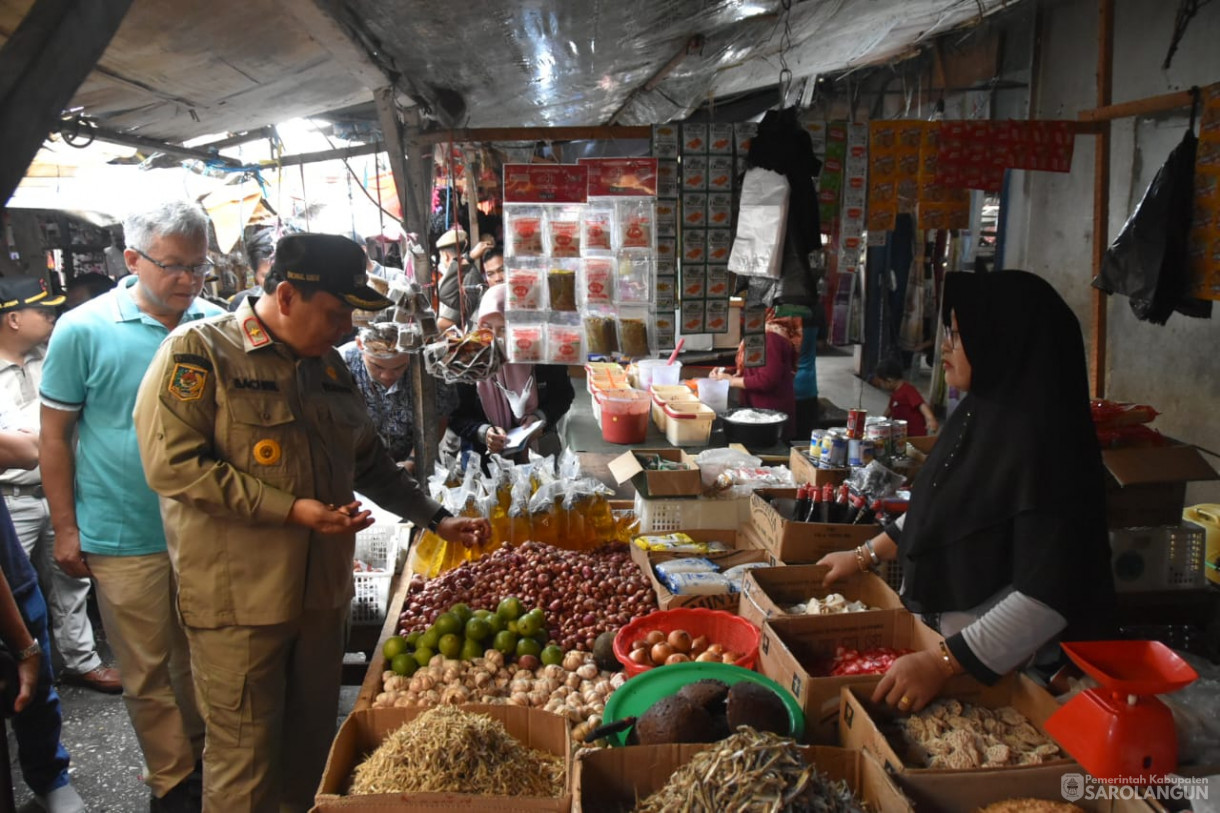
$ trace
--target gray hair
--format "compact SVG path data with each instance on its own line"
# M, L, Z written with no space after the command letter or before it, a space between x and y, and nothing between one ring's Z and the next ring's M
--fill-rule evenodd
M197 204L189 201L166 201L144 210L130 213L124 221L124 238L127 246L145 250L155 238L169 236L208 240L209 215Z

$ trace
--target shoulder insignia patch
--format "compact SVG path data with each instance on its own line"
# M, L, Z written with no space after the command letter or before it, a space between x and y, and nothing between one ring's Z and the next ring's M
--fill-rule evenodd
M271 343L271 338L265 331L256 317L250 316L245 319L242 324L242 329L252 347L259 347Z
M178 362L172 372L168 390L171 395L181 401L190 401L199 400L202 396L209 372L201 366Z
M332 366L327 365L326 370L326 375L332 380L338 380L338 373L336 369Z
M190 353L174 353L173 357L174 363L186 364L196 366L205 370L211 371L213 367L211 360L204 356Z

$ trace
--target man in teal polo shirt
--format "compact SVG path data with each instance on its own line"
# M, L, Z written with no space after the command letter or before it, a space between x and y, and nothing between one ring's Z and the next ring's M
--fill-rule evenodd
M95 578L103 623L118 661L127 709L147 765L145 780L152 789L152 811L198 810L200 802L187 787L203 746L203 724L196 709L187 645L175 608L175 590L157 496L145 483L131 414L141 379L163 339L180 324L225 312L198 297L211 264L207 258L208 217L196 204L174 201L131 216L123 223L127 245L123 255L132 275L121 280L117 288L63 315L48 347L40 390L42 477L56 536L55 559L69 575Z

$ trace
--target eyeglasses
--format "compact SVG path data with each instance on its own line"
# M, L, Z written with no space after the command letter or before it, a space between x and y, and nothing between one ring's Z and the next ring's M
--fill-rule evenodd
M132 250L141 257L167 273L174 274L188 273L197 277L204 277L215 265L207 259L198 265L166 264L154 259L150 256L141 250L133 247Z

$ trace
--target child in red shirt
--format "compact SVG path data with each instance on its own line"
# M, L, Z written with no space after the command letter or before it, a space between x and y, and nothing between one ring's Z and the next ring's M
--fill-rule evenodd
M878 365L875 374L878 386L892 393L884 416L894 419L907 421L908 426L907 433L909 437L917 437L937 433L939 424L932 410L914 386L904 380L902 367L896 360L888 359Z

